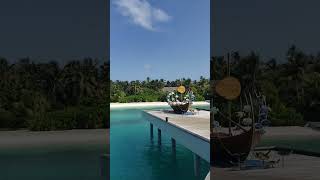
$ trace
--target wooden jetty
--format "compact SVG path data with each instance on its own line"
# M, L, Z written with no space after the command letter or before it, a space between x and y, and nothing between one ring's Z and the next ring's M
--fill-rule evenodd
M150 122L150 137L153 139L154 127L158 129L158 143L161 144L161 134L162 132L171 137L172 147L173 151L175 152L176 141L190 150L194 153L194 167L195 175L198 176L200 168L200 157L210 163L210 111L197 111L193 114L175 114L170 111L162 110L164 111L144 111L146 116L148 116L147 120Z

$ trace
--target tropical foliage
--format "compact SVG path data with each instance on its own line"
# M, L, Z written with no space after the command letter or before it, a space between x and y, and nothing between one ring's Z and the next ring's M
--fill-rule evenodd
M202 76L201 75L200 80L182 79L178 79L174 81L166 81L163 79L156 79L152 80L149 78L143 81L138 80L129 82L130 81L111 81L111 95L110 93L111 102L118 102L122 103L135 102L154 102L158 101L167 102L167 96L168 92L163 91L163 87L177 87L182 84L188 89L192 89L196 101L202 101L210 98L210 81Z
M307 121L319 121L320 111L320 53L317 55L307 54L294 46L291 46L286 53L286 59L275 59L263 60L257 53L253 52L247 55L242 56L237 52L232 53L230 59L231 75L238 78L243 86L247 86L254 85L266 96L268 105L271 107L271 114L269 118L273 125L302 125ZM213 79L220 79L227 75L227 63L226 58L220 57L213 57L212 60L211 75Z
M48 63L35 63L29 58L20 59L17 63L10 64L8 60L0 57L0 128L16 129L21 128L28 128L32 130L51 130L81 128L102 128L109 127L109 122L108 118L109 110L109 62L102 65L98 65L98 60L88 58L81 60L76 60L69 62L63 66L59 66L59 64L53 61Z

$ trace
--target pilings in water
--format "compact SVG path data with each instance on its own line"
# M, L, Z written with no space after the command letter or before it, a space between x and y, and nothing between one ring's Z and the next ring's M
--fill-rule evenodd
M172 158L174 161L175 163L176 161L176 140L173 138L171 138L172 152Z
M173 138L171 138L172 150L172 151L175 156L176 152L176 140Z
M110 154L102 154L100 157L100 176L103 178L101 179L105 179L105 178L110 176Z
M153 139L153 125L154 124L150 123L150 138Z
M194 173L196 177L199 177L200 175L200 157L196 154L194 152Z
M160 147L161 143L161 129L158 128L158 144ZM152 140L154 136L153 133L153 125L154 124L150 123L150 136L151 140Z
M161 131L162 130L158 129L158 145L161 145Z
M162 140L162 131L169 135L171 141L171 145L173 162L179 161L176 156L177 152L177 141L193 152L193 156L194 176L199 178L201 173L201 159L205 159L208 163L210 160L210 144L209 137L210 131L206 128L210 123L209 119L204 119L203 116L198 115L199 119L195 116L190 117L186 117L186 119L183 117L166 113L161 111L144 111L150 118L146 119L150 122L150 131L153 131L153 127L157 128L158 143L158 147L161 152ZM154 132L150 132L150 136L152 136Z

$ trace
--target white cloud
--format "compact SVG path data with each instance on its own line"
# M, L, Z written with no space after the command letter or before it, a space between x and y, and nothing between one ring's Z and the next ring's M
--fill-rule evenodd
M144 68L146 71L150 71L151 69L151 65L149 64L144 64Z
M145 64L143 65L144 71L145 76L150 77L152 73L152 66L149 64Z
M158 8L153 7L147 0L114 0L114 4L118 7L119 12L124 16L125 16L129 17L131 21L135 24L140 26L148 30L156 30L155 25L156 23L161 22L166 22L170 20L171 18L166 12Z
M170 20L171 17L162 10L160 9L154 9L153 14L154 18L159 21L161 22L165 22Z

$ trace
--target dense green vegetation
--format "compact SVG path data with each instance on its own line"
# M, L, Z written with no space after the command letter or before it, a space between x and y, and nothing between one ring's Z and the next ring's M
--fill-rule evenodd
M200 80L182 79L178 79L174 81L166 81L162 79L158 79L152 80L149 78L143 81L138 80L129 82L127 81L111 81L111 95L110 93L111 102L118 102L122 103L133 102L147 102L166 101L166 97L168 92L163 91L163 87L176 87L181 85L181 84L188 88L191 88L194 93L196 97L195 101L202 101L210 99L210 84L209 80L203 77L200 77Z
M31 130L52 130L82 128L104 128L109 127L109 62L99 66L96 60L89 58L71 61L62 67L53 61L48 63L34 63L31 59L27 58L22 59L12 65L6 58L0 58L0 128L11 129L27 128Z
M307 121L320 121L320 53L317 55L307 54L300 50L294 46L289 48L286 54L286 59L271 59L266 61L261 58L258 54L253 52L248 55L242 56L237 52L232 53L230 59L231 75L239 78L242 85L255 84L259 90L266 96L268 105L271 107L270 119L273 125L277 126L288 125L302 125ZM211 75L213 79L218 79L226 75L226 58L220 57L216 57L212 59L212 68Z

